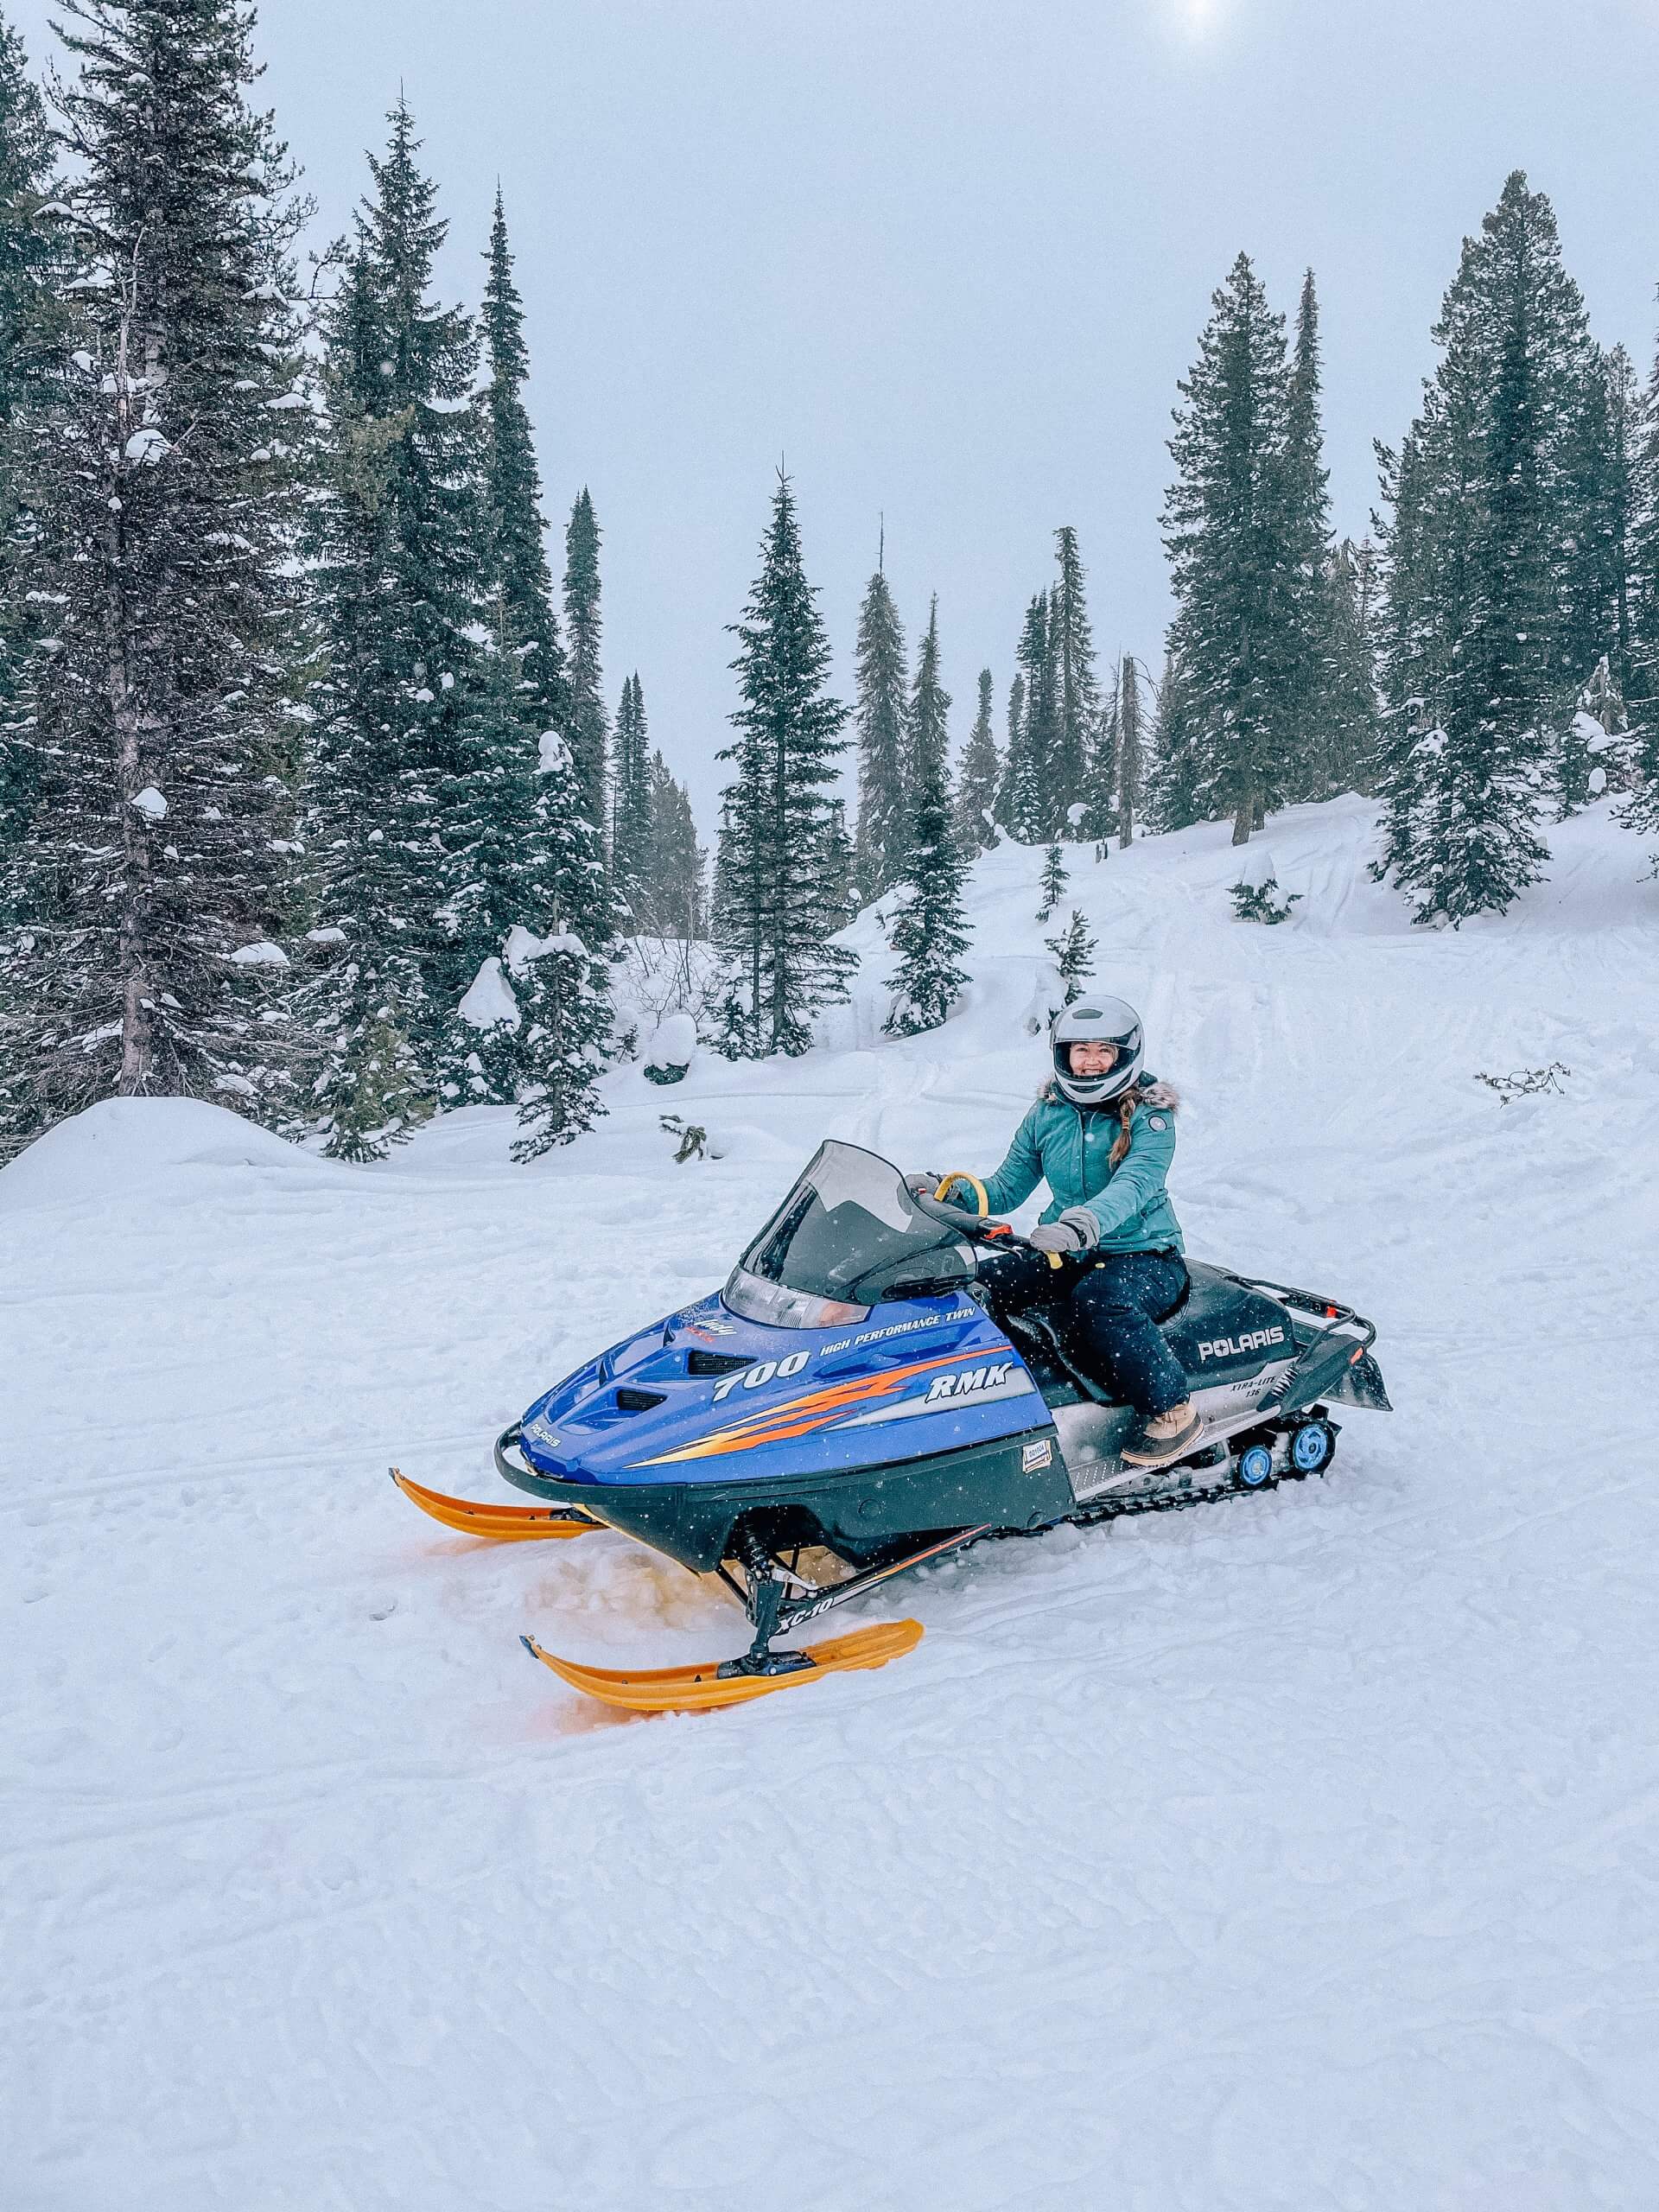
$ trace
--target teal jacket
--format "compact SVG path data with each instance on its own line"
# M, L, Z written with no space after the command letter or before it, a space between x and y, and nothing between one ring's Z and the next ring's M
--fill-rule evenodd
M990 1211L999 1216L1012 1212L1046 1179L1052 1197L1040 1220L1051 1224L1069 1209L1083 1207L1096 1223L1095 1245L1102 1251L1184 1250L1184 1240L1165 1185L1175 1147L1176 1094L1166 1086L1144 1078L1131 1122L1129 1148L1115 1170L1109 1155L1122 1126L1115 1107L1087 1111L1071 1105L1052 1083L1021 1121L1003 1162L985 1184ZM974 1194L959 1190L953 1202L972 1205Z

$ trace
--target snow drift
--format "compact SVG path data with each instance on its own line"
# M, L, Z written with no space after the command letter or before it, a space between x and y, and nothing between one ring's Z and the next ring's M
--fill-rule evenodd
M689 2208L928 2206L1192 2212L1551 2212L1659 2202L1659 2098L1651 1928L1659 1778L1651 1380L1656 1311L1659 898L1641 847L1596 810L1554 832L1552 871L1502 922L1430 934L1367 874L1370 812L1349 801L1274 817L1271 843L1294 916L1271 931L1235 922L1224 827L1072 858L1068 895L1100 942L1097 978L1147 1016L1153 1068L1186 1095L1173 1188L1195 1253L1344 1290L1378 1320L1394 1418L1351 1423L1330 1480L1194 1515L981 1550L857 1618L918 1612L928 1637L901 1666L711 1720L606 1721L523 1656L517 1631L607 1662L671 1663L732 1644L728 1600L618 1539L485 1551L421 1522L384 1478L389 1460L447 1490L488 1494L487 1439L588 1351L711 1286L826 1132L926 1167L992 1166L1043 1070L1024 1018L1046 986L1035 853L1004 846L976 867L971 988L944 1030L900 1044L880 1036L891 960L866 915L859 990L804 1060L733 1065L705 1054L668 1095L631 1066L607 1079L611 1117L581 1143L515 1170L501 1113L448 1116L382 1169L318 1162L207 1106L103 1106L0 1173L5 1366L0 1728L9 1918L0 2121L16 2201L41 2208ZM664 1102L729 1138L725 1159L676 1166ZM1555 1061L1563 1089L1503 1106L1472 1077Z

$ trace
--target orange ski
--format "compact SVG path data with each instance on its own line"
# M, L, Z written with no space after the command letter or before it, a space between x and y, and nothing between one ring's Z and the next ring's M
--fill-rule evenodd
M393 1467L391 1477L402 1493L435 1520L459 1533L496 1542L575 1537L602 1525L569 1509L474 1503L449 1497L419 1484Z
M649 1670L615 1670L589 1666L548 1653L528 1635L521 1639L530 1653L571 1686L612 1706L642 1713L712 1709L747 1701L814 1681L836 1671L878 1668L912 1649L924 1635L922 1624L912 1618L869 1627L776 1657L807 1662L774 1674L721 1672L720 1662Z

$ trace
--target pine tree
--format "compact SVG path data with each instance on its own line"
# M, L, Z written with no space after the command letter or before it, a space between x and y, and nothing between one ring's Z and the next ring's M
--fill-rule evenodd
M41 212L51 186L52 149L49 124L40 92L28 75L25 49L16 31L0 16L0 425L11 425L28 402L41 397L49 334L54 248Z
M1168 832L1190 827L1202 818L1200 791L1204 771L1200 730L1192 691L1179 658L1172 652L1166 659L1162 683L1159 686L1146 783L1146 817L1155 831Z
M521 918L538 933L563 925L578 931L597 956L609 948L614 922L604 886L600 820L584 810L571 766L569 686L556 609L533 432L522 394L531 367L501 195L498 188L493 219L482 320L489 380L483 394L487 546L486 577L505 607L505 635L519 663L518 696L520 717L537 744L537 807L543 822L540 856L530 873L533 909ZM556 735L563 741L564 765L558 766L559 746L540 741Z
M1135 657L1124 654L1120 660L1116 690L1117 715L1116 762L1118 832L1122 849L1132 844L1135 823L1141 809L1144 763L1140 669Z
M1024 674L1017 671L1011 682L1006 707L1005 744L1002 757L1001 773L993 818L997 828L1014 835L1017 798L1022 783L1026 721L1026 683Z
M704 934L704 875L708 855L698 843L689 794L672 777L659 751L652 756L649 772L650 820L649 862L643 910L650 932L661 937L695 939Z
M51 326L54 319L53 291L54 251L41 211L50 188L52 155L45 105L28 74L22 41L0 17L0 870L8 850L22 836L33 802L35 753L29 736L33 709L30 658L43 629L41 601L35 591L34 531L27 486L31 467L30 422L47 396Z
M1288 379L1281 491L1285 563L1285 690L1276 752L1268 769L1268 787L1271 804L1327 798L1336 787L1331 757L1330 714L1336 613L1332 593L1328 474L1323 463L1318 309L1313 270L1305 272Z
M1370 624L1372 548L1344 539L1328 561L1324 579L1329 620L1318 715L1310 721L1303 750L1304 797L1318 800L1363 788L1378 743L1379 730L1376 673L1376 647Z
M1050 607L1047 594L1038 594L1029 601L1017 655L1024 681L1024 710L1017 737L1011 737L1007 768L1011 785L1010 809L1012 832L1022 842L1033 844L1054 834L1051 774L1055 731L1057 670L1051 634Z
M277 1122L293 1117L292 974L286 950L293 801L279 772L291 753L283 690L296 595L291 465L306 414L289 249L305 214L267 120L249 110L251 13L232 0L66 0L60 35L80 74L55 94L72 175L61 190L67 256L61 321L30 404L31 582L53 619L33 664L32 796L28 826L10 849L0 905L16 926L0 964L0 1141L13 1147L64 1115L110 1094L204 1096Z
M988 668L979 672L977 712L961 763L953 818L957 843L965 860L994 848L998 842L995 815L1003 772L993 729L993 677Z
M491 644L467 726L474 754L453 797L458 819L446 824L454 889L448 904L461 976L470 982L482 959L499 959L527 939L575 938L588 953L585 969L569 949L556 969L508 963L507 986L530 1000L557 985L552 1020L525 1020L482 1049L456 1013L451 1016L451 1080L458 1052L466 1075L461 1094L507 1101L525 1096L531 1136L560 1141L550 1119L568 1091L563 1071L572 1037L597 1052L609 1033L610 949L614 923L596 827L582 811L568 735L569 697L546 547L540 475L523 392L531 369L501 195L498 188L487 254L482 324L488 380L481 397L484 507L480 557L489 592ZM470 806L480 823L469 836L464 816ZM586 1097L585 1077L570 1095Z
M1574 466L1593 357L1580 296L1563 268L1550 204L1514 172L1477 238L1469 238L1433 334L1443 356L1398 457L1383 451L1384 489L1395 510L1386 534L1389 607L1384 629L1384 677L1390 712L1382 753L1387 865L1417 894L1416 918L1451 920L1504 907L1540 871L1547 855L1536 831L1554 721L1589 671L1573 678L1563 612L1572 605L1563 583L1580 552Z
M1636 417L1630 425L1631 505L1628 527L1630 556L1627 614L1629 631L1628 665L1621 690L1628 723L1624 752L1631 787L1617 809L1617 817L1642 836L1659 834L1659 360L1656 357Z
M493 1033L487 1052L461 1007L486 962L499 959L513 927L544 927L537 865L540 852L536 818L537 741L522 717L518 690L521 664L508 632L504 594L498 590L491 644L480 652L457 731L454 766L441 786L448 893L442 916L455 953L455 967L444 998L445 1026L435 1062L438 1094L444 1104L512 1102L520 1086L517 1046L523 1030Z
M1037 917L1039 922L1047 922L1057 907L1068 886L1068 875L1061 849L1058 843L1049 847L1046 854L1039 889L1041 903Z
M542 486L532 428L522 394L531 372L522 300L515 281L502 196L498 188L493 208L481 321L488 380L481 398L484 422L486 573L490 585L502 594L508 637L521 662L520 690L529 718L540 728L563 728L568 711L566 677L545 543L547 524L542 511Z
M1091 759L1101 714L1091 627L1085 604L1084 578L1075 529L1066 525L1055 531L1058 577L1050 598L1050 646L1054 669L1052 740L1046 770L1047 820L1052 830L1063 836L1078 834L1071 810L1089 804Z
M1621 677L1621 690L1635 727L1652 733L1659 766L1659 356L1656 353L1645 389L1629 414L1625 432L1630 442L1630 509L1627 522L1629 552L1625 619L1628 627L1627 662Z
M526 952L520 963L523 979L517 992L524 1034L519 1064L535 1073L522 1092L512 1159L527 1163L591 1128L606 1110L596 1090L610 1046L612 1015L608 995L594 989L593 951L575 932L561 931Z
M1094 844L1096 861L1103 862L1109 855L1109 838L1117 828L1116 785L1120 732L1120 704L1118 682L1115 676L1104 703L1097 712L1090 738L1085 797L1075 834Z
M735 661L742 703L732 717L739 738L719 756L734 763L734 778L725 791L716 881L715 935L728 958L720 1045L731 1057L800 1052L810 1043L812 1017L819 1007L844 1001L853 954L830 941L836 925L823 868L829 798L848 710L823 690L831 657L823 621L803 569L799 531L790 480L780 470L759 575L735 632L741 645Z
M907 785L912 800L911 840L903 887L903 902L889 936L900 963L890 982L895 1001L885 1026L892 1034L915 1034L938 1027L947 1019L968 978L957 963L968 943L962 896L965 867L952 830L947 776L949 696L941 685L937 597L933 598L910 702Z
M1197 752L1196 803L1204 814L1231 814L1235 843L1246 842L1261 811L1281 786L1300 632L1294 587L1300 539L1290 525L1287 496L1289 393L1283 318L1272 311L1248 257L1241 253L1213 302L1196 365L1179 387L1184 398L1169 448L1180 474L1165 504L1165 532L1178 611L1169 638L1169 651L1181 664Z
M1071 1007L1082 995L1083 985L1093 977L1097 941L1088 935L1084 917L1080 910L1073 909L1066 930L1044 941L1055 959L1057 970L1064 987L1064 1007Z
M639 897L647 874L652 821L645 712L638 671L624 683L613 734L612 823L612 876L617 894L632 907Z
M567 733L577 776L577 797L582 813L601 831L607 818L607 722L602 687L601 588L599 558L601 536L590 494L585 486L575 499L566 532L566 564L563 589L569 647L569 715Z
M913 810L925 792L931 793L936 785L948 792L948 717L952 701L941 683L936 594L931 603L929 626L918 653L916 674L908 702L906 726L905 789L913 811L907 836L906 880L909 880L909 855L915 843Z
M433 1110L448 1051L453 1010L509 902L500 884L490 886L483 917L467 901L471 849L499 791L516 781L487 748L511 741L501 711L505 674L483 677L472 634L482 612L478 588L489 541L480 487L479 421L468 406L479 353L471 320L431 301L432 265L446 235L407 105L398 101L385 157L369 157L373 190L357 214L354 251L327 323L331 440L327 494L319 509L318 585L327 640L327 678L321 689L314 802L323 916L346 943L317 988L318 1019L328 1039L328 1057L316 1094L334 1157L377 1159ZM504 591L496 594L497 626L512 647ZM505 850L505 826L493 825L493 850Z
M842 928L855 918L860 909L855 842L847 827L845 802L839 795L830 801L824 826L823 858L823 898L827 925L833 931Z
M880 569L870 578L861 610L856 645L856 687L854 721L857 747L858 792L855 864L859 896L868 904L900 879L906 861L909 838L908 796L906 786L906 648L902 626L886 576Z
M1574 533L1564 550L1558 607L1562 628L1562 683L1554 715L1549 774L1558 814L1565 817L1585 804L1592 766L1580 709L1592 683L1604 711L1610 704L1616 725L1624 716L1633 673L1633 618L1638 594L1635 571L1643 404L1633 366L1622 346L1607 351L1592 347L1568 458Z

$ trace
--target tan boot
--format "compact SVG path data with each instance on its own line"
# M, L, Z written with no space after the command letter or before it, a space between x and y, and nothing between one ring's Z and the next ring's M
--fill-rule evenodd
M1185 1455L1196 1444L1204 1426L1190 1398L1164 1413L1147 1418L1138 1436L1120 1452L1125 1465L1152 1468L1165 1465Z

